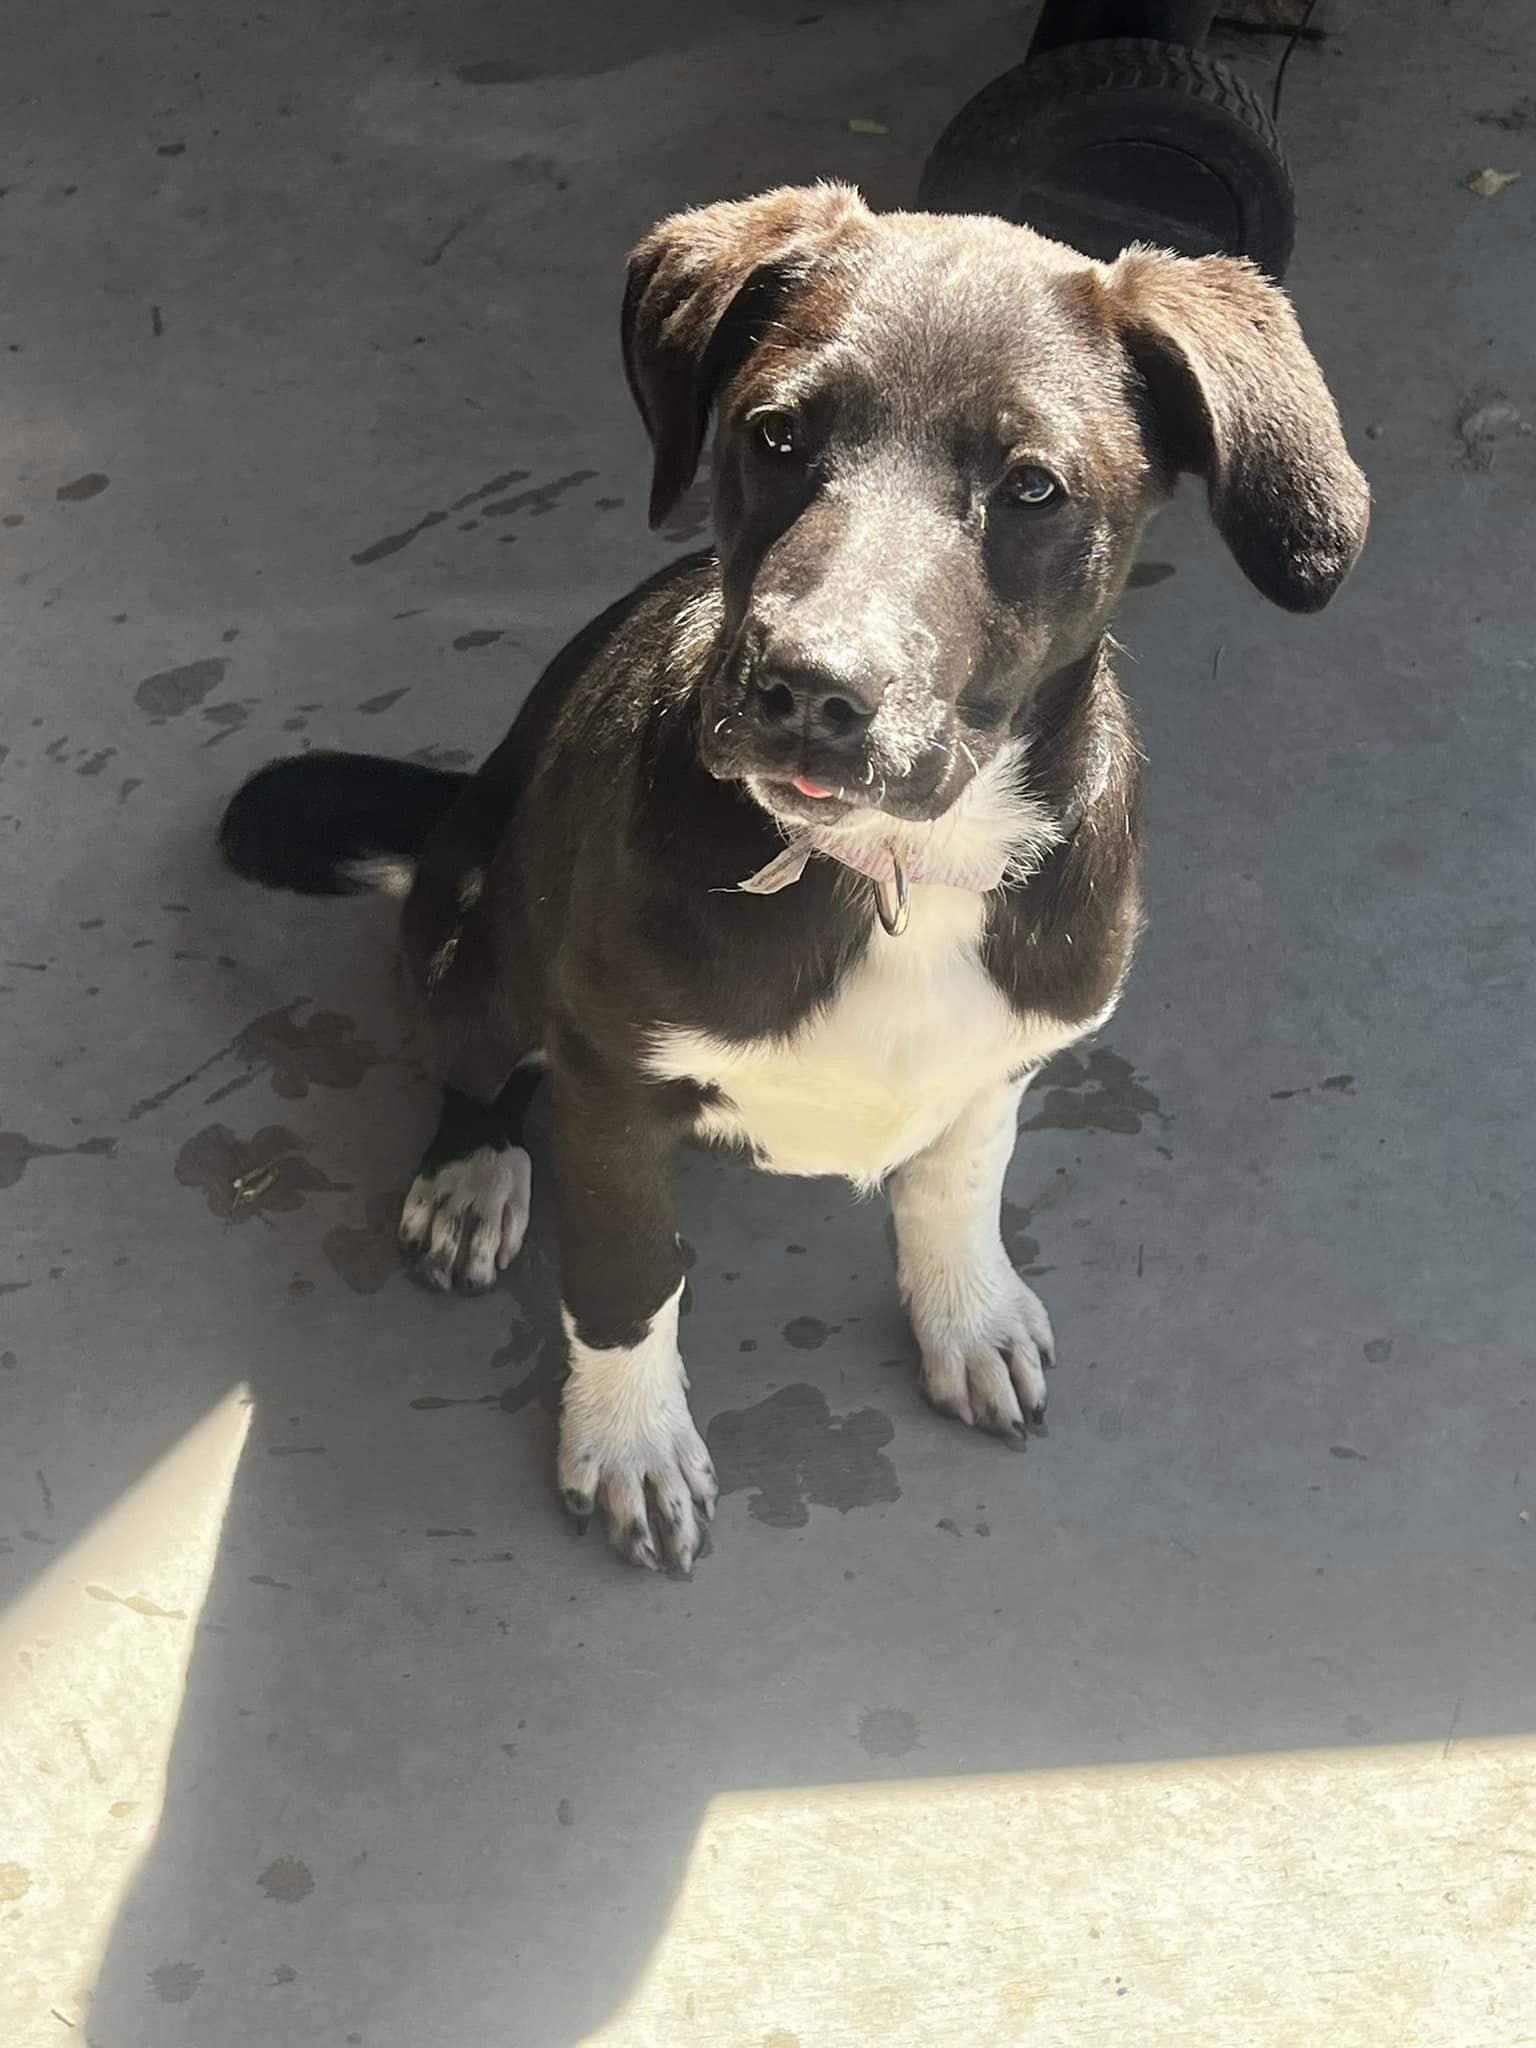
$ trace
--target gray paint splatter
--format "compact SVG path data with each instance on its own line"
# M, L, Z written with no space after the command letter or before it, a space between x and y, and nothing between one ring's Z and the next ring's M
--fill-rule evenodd
M102 473L88 473L58 487L55 494L57 501L73 503L85 502L99 495L109 487L110 478Z
M801 1527L808 1521L810 1505L825 1505L847 1514L852 1508L901 1497L895 1471L883 1450L895 1433L888 1416L871 1407L834 1419L823 1391L806 1383L782 1388L753 1407L716 1415L707 1434L723 1494L751 1489L748 1507L754 1518L776 1527Z
M184 1962L165 1962L157 1967L148 1974L149 1985L163 2004L176 2004L189 2001L203 1982L205 1974L201 1969Z
M155 724L180 716L204 701L222 680L229 666L227 658L211 657L150 675L135 689L134 702Z
M116 1140L104 1137L87 1139L70 1146L59 1146L35 1142L18 1132L0 1130L0 1189L17 1184L32 1161L43 1158L73 1156L112 1157L116 1150Z
M858 1729L858 1739L861 1746L869 1755L876 1757L896 1757L906 1754L919 1744L919 1725L915 1716L904 1710L892 1708L869 1708L862 1714Z
M214 1122L187 1140L176 1155L174 1174L179 1184L203 1191L210 1212L225 1222L241 1223L254 1216L296 1211L311 1192L344 1192L302 1155L305 1141L282 1126L266 1126L247 1140L238 1139L228 1127Z
M301 1861L289 1858L277 1858L256 1879L257 1885L270 1900L281 1903L297 1903L309 1896L315 1890L315 1881L308 1867Z
M1172 1120L1162 1112L1158 1098L1137 1078L1132 1064L1106 1048L1097 1048L1085 1060L1066 1052L1049 1062L1042 1076L1043 1098L1039 1111L1023 1125L1027 1129L1095 1130L1119 1134L1139 1134L1145 1117L1154 1117L1163 1128Z

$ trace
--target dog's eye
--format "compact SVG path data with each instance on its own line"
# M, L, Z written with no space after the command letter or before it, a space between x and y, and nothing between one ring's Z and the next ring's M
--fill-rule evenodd
M1019 464L1009 471L1002 484L1002 495L1008 504L1032 511L1039 511L1060 503L1065 495L1060 484L1050 472L1035 464Z
M780 409L769 408L754 413L750 420L751 429L760 447L768 453L781 459L794 458L802 453L797 424L792 415Z

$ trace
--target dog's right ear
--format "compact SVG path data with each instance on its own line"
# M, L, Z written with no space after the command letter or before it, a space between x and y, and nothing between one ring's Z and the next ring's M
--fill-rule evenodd
M779 189L750 200L722 203L672 216L651 231L630 257L622 317L623 354L629 384L653 445L654 463L649 515L653 528L667 516L694 478L714 401L726 381L739 368L792 287L806 278L818 260L871 216L855 189L837 183Z

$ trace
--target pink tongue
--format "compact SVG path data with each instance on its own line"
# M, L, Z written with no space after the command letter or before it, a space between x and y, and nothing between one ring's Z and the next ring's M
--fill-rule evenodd
M809 798L818 799L828 798L834 794L830 787L817 782L803 775L798 774L792 778L792 786L800 793Z

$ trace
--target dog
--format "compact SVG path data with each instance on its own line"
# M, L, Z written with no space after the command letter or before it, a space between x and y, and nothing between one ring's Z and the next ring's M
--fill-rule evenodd
M420 1278L437 1289L486 1289L518 1253L529 1209L524 1113L542 1076L550 1086L567 1358L557 1467L565 1507L582 1522L600 1510L620 1555L640 1567L691 1570L716 1500L711 1458L690 1414L677 1330L684 1277L668 1182L672 1151L689 1136L740 1146L764 1169L889 1187L905 1298L929 1402L961 1423L1016 1439L1044 1415L1052 1324L1003 1249L999 1211L1022 1092L1043 1061L1105 1023L1122 991L1138 929L1139 753L1111 667L1110 624L1146 522L1184 472L1204 479L1212 521L1250 581L1279 607L1311 613L1337 591L1365 540L1369 493L1286 298L1243 261L1134 248L1106 265L1000 219L873 213L850 187L826 184L689 210L658 225L631 256L622 311L623 362L654 453L650 521L662 522L694 478L712 419L715 549L669 565L580 631L537 682L507 737L473 776L343 753L272 763L236 793L220 829L224 856L242 876L307 893L401 892L403 975L442 1095L441 1119L404 1204L400 1239Z

